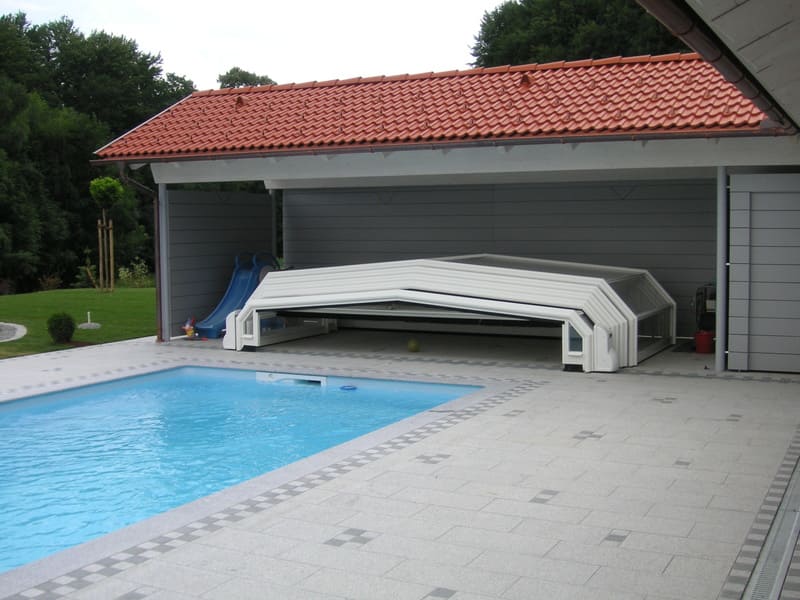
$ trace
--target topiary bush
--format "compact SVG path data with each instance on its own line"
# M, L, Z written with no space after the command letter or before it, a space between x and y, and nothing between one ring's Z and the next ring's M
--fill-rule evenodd
M47 320L47 329L53 341L61 344L70 342L74 333L76 326L73 317L64 312L54 314Z

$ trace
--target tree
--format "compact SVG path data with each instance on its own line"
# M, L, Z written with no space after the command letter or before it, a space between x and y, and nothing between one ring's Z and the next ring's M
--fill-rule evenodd
M188 96L197 90L192 80L175 74L176 73L168 72L165 77L156 81L157 96L164 107L169 106L182 99Z
M194 84L189 80L171 73L163 76L160 55L141 52L135 41L98 30L87 37L77 30L70 18L28 28L27 34L42 66L49 75L49 87L43 91L46 98L55 100L95 118L109 126L113 135L121 134L194 91Z
M0 288L22 292L36 290L42 278L60 279L64 285L73 281L87 249L96 247L96 215L89 196L89 180L108 171L90 166L94 150L113 137L120 134L195 91L192 81L172 73L162 74L160 56L140 52L135 41L97 31L85 37L68 17L42 25L31 25L23 13L0 16ZM108 213L119 230L116 252L123 262L140 256L152 263L152 210L142 210L144 202L127 191Z
M102 211L106 211L122 200L124 193L124 189L121 183L116 178L108 177L102 177L91 180L89 187L91 197Z
M28 24L24 14L18 13L14 15L4 15L0 17L0 72L8 77L13 81L21 84L26 88L32 88L40 83L41 75L40 65L38 65L30 41L26 35Z
M277 83L266 75L257 75L234 66L227 73L219 75L217 80L220 85L220 89L229 88L234 88L250 86L273 85Z
M509 0L490 12L485 12L472 54L475 58L474 66L485 67L595 58L623 55L660 54L686 50L685 46L633 0Z

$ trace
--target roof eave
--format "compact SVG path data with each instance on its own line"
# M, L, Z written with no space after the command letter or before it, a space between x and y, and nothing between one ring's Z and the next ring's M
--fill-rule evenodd
M94 151L94 154L98 154L107 148L113 145L123 138L140 129L161 116L169 112L173 109L193 96L193 93L176 102L135 127L121 134L98 149ZM91 164L100 164L96 161L90 161Z
M528 137L516 137L470 140L448 140L395 143L381 143L339 146L313 146L270 150L231 150L167 153L161 154L101 157L90 162L94 165L194 161L245 158L259 158L319 155L328 155L423 150L546 144L571 144L614 141L625 142L635 142L655 140L695 139L749 137L769 137L793 135L795 131L776 126L742 129L707 129L672 133L664 131L588 134L567 136L563 135Z
M788 130L787 133L792 134L798 132L798 124L794 122L753 74L744 67L735 55L687 4L680 0L636 0L644 9L659 21L677 37L700 55L703 59L709 63L729 82L734 86L769 118Z

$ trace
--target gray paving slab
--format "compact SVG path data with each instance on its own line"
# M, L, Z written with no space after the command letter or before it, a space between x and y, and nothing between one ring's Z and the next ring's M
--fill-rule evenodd
M485 386L484 392L457 407L459 418L429 412L397 428L327 452L188 506L0 576L0 598L44 597L63 598L253 598L262 593L283 598L618 598L622 599L715 598L750 575L765 513L787 463L787 451L800 421L796 376L716 374L703 368L707 357L660 355L640 367L615 374L574 374L526 358L522 341L493 346L491 361L479 343L465 345L463 336L423 342L423 353L408 355L399 336L358 334L305 340L257 353L235 353L178 343L159 345L147 339L0 361L0 401L182 365L206 365L288 372L473 383ZM783 597L793 598L795 582L790 578Z

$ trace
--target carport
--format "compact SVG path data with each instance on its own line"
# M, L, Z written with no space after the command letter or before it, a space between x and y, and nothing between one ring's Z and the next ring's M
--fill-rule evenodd
M99 160L137 167L148 164L159 187L161 269L159 279L163 340L178 335L187 316L207 313L223 293L235 252L269 250L274 244L278 208L282 209L283 253L287 265L299 269L486 253L648 270L676 302L677 336L691 337L695 329L695 289L715 281L728 260L729 178L738 174L784 170L800 164L800 153L793 134L771 119L695 54L594 60L441 73L198 92L98 151ZM260 194L188 190L184 184L262 181L267 192ZM727 303L717 306L716 321L727 324ZM723 359L727 339L717 345Z

